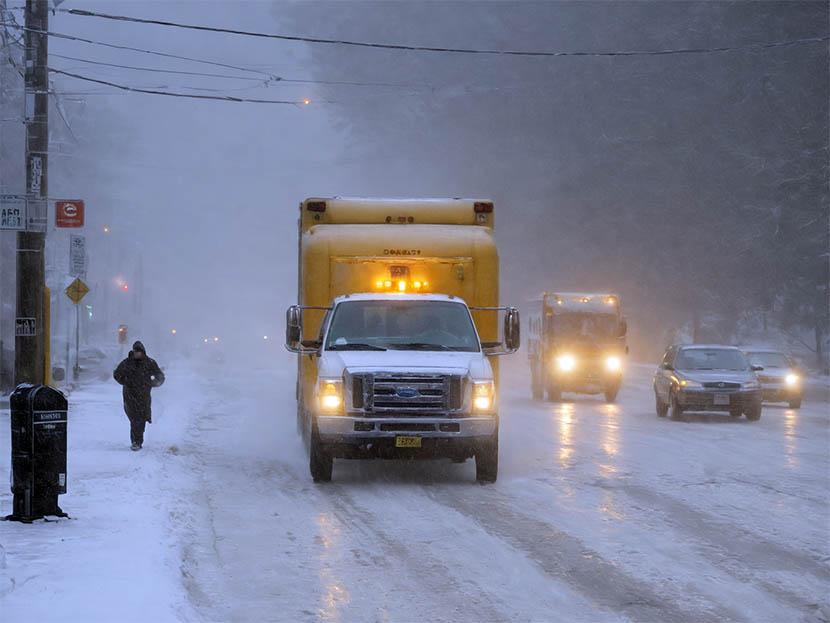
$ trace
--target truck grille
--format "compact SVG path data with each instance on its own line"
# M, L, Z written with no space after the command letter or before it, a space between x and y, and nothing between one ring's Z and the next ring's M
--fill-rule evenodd
M460 410L463 402L463 377L456 375L401 373L361 373L352 375L348 385L351 395L351 403L354 409L362 411L368 416L398 416L447 415L451 412Z

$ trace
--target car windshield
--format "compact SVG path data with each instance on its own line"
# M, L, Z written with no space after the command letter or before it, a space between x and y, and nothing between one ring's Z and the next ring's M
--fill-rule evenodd
M440 301L412 301L365 300L341 302L334 311L325 346L326 350L368 350L387 349L480 352L478 338L469 312L465 304Z
M760 366L764 368L792 368L791 364L784 354L776 352L748 352L747 356L750 362L754 366Z
M744 371L748 369L748 363L742 351L731 349L715 349L695 348L681 350L677 355L674 367L679 370L727 370Z
M565 312L554 315L554 333L566 336L579 336L593 338L607 338L616 336L619 322L615 314L576 312Z

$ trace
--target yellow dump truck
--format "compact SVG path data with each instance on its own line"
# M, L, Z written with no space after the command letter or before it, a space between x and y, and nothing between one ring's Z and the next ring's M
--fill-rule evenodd
M498 468L498 405L496 356L517 351L519 343L519 314L513 307L498 307L498 255L493 236L493 202L461 199L372 199L310 198L300 203L298 303L286 311L286 348L298 354L297 391L298 428L309 448L311 474L315 481L330 481L334 459L389 458L449 458L460 462L475 456L477 480L495 481Z

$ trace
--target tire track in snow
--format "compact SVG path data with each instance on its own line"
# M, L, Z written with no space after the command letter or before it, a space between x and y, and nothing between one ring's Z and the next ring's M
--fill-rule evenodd
M485 495L480 488L475 495L451 495L447 492L431 493L432 499L457 511L475 521L491 534L506 541L529 556L548 574L566 583L604 610L623 615L634 621L672 621L681 620L687 623L704 623L743 619L739 614L718 605L707 606L698 611L690 611L667 596L656 592L652 586L628 575L599 554L587 548L581 540L558 530L550 525L516 511L514 502L491 488Z

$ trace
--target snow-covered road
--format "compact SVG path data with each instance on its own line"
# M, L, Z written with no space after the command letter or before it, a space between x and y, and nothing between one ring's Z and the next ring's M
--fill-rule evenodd
M561 405L530 400L523 356L503 359L500 475L495 485L477 486L472 462L335 462L333 483L312 484L294 423L293 367L251 370L238 363L219 368L180 366L168 372L168 383L155 395L157 420L149 429L145 451L129 453L117 387L108 383L72 394L69 491L60 502L76 519L47 524L0 524L6 567L0 554L0 611L21 622L36 602L44 620L302 621L830 621L830 416L826 394L796 411L770 404L756 423L719 414L691 415L687 423L656 418L648 368L632 368L617 404L607 405L598 398L568 395ZM4 413L0 430L0 480L8 474L8 421ZM11 508L11 496L0 491L0 511Z

